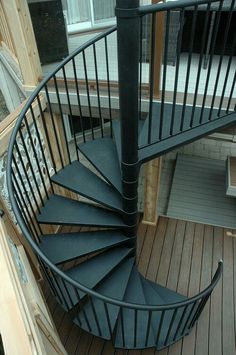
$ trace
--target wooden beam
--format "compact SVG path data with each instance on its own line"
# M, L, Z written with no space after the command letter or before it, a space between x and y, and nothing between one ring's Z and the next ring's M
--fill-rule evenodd
M161 158L157 158L145 164L145 168L144 172L145 176L144 201L144 207L143 224L156 225L158 220L157 207L157 203L160 186L161 164ZM162 58L164 38L164 13L157 13L156 17L155 32L155 39L156 47L155 45L154 66L154 99L158 99L160 96L160 84L161 74ZM153 4L160 2L160 0L152 0Z
M160 187L161 165L162 163L161 158L159 158L145 164L145 174L144 197L144 211L142 223L150 225L156 225L158 220L157 207L157 200L159 192Z
M35 38L27 2L27 0L2 0L1 2L2 6L5 16L15 50L15 54L18 59L22 74L24 83L27 86L36 86L42 77L42 70Z

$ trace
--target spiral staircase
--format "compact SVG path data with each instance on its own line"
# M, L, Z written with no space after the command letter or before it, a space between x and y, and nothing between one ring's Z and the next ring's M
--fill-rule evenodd
M22 111L12 135L8 152L7 178L10 199L18 224L37 255L42 270L51 290L59 303L70 315L73 322L86 331L99 337L111 340L116 348L141 349L152 347L161 349L170 345L189 333L197 321L222 273L221 260L210 285L194 297L189 298L144 278L138 271L136 263L136 247L138 218L137 205L137 189L139 172L142 164L175 148L236 122L234 91L235 77L226 102L224 98L234 54L236 39L232 45L232 54L228 56L227 69L224 73L221 97L216 99L217 85L214 91L211 104L206 104L207 88L201 98L203 104L197 105L199 83L208 28L211 6L218 6L214 31L217 33L224 1L180 1L140 7L138 0L117 0L117 27L104 32L82 46L62 62L55 71L42 81ZM196 18L201 6L205 6L206 14L195 91L192 104L187 106L188 85L192 56L192 40L190 45L183 103L177 103L175 94L172 101L167 103L165 93L170 16L172 11L180 11L180 27L176 58L176 73L180 64L180 45L183 28L185 9L193 9L192 37L196 31ZM155 21L157 13L165 13L165 45L163 58L162 93L160 100L153 100L154 61L153 54L150 63L149 112L145 121L140 119L142 77L140 61L142 20L147 15L152 17L151 45L153 53L155 45ZM67 138L63 118L63 97L72 118L73 111L71 94L72 88L66 75L69 64L73 71L73 89L77 99L83 142L78 142L74 132L73 148L76 155L74 160ZM111 119L112 99L109 72L109 59L108 38L117 31L118 44L119 96L120 120ZM110 117L105 127L101 115L101 95L98 74L99 68L96 49L100 42L104 46L107 74L107 103ZM96 132L93 126L92 103L86 58L87 49L93 52L97 103L100 116L99 126ZM86 96L90 114L89 120L90 124L89 133L83 128L82 107L83 94ZM55 233L55 226L77 226L79 231L67 233ZM81 79L76 64L79 57L83 71L84 94L81 93ZM55 100L61 121L62 137L58 132L55 116ZM207 72L210 78L214 53L214 36ZM222 44L222 58L219 63L217 76L221 74L225 48ZM63 90L59 87L58 73L63 74ZM44 233L43 225L54 226L50 233ZM42 107L41 94L47 99L46 109ZM233 0L228 15L231 21L234 8ZM40 112L35 116L33 106L37 102ZM177 89L179 77L177 72L174 81ZM86 197L85 201L77 200L76 195ZM36 150L34 140L39 143ZM29 155L29 146L33 153ZM229 34L229 27L224 36ZM62 194L60 188L67 192ZM55 143L53 151L52 139Z

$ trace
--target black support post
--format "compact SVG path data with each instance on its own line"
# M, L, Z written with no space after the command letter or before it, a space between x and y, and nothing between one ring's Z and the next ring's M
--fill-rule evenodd
M117 31L118 53L119 89L120 116L121 122L122 161L121 163L123 192L123 198L124 220L128 226L127 231L127 235L131 237L136 236L137 228L137 193L139 169L138 150L138 125L139 71L140 19L135 9L139 7L139 0L116 0Z

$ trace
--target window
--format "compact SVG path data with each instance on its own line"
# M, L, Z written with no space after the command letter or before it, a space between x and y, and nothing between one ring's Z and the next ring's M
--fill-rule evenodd
M110 24L115 22L115 0L63 0L63 7L67 22L69 32L77 31L97 26L102 25Z

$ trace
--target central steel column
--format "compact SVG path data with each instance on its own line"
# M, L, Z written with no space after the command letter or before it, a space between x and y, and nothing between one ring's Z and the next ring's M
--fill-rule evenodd
M121 133L122 159L121 166L122 174L123 196L124 221L128 226L127 231L127 235L131 237L136 236L137 228L137 202L138 198L137 194L139 170L138 149L138 99L139 77L139 51L140 42L139 38L140 28L140 20L136 10L139 6L139 0L116 0L117 29L118 51L119 90L120 115L121 123Z

